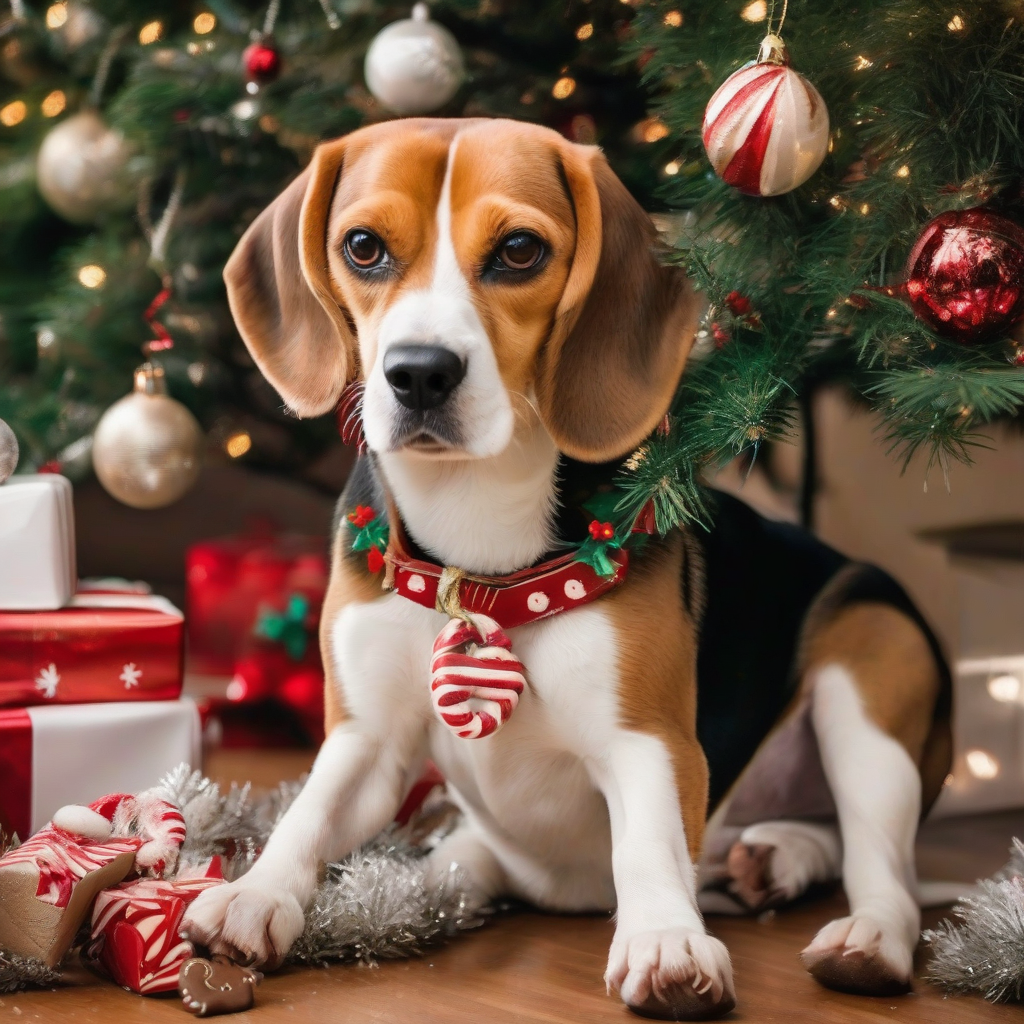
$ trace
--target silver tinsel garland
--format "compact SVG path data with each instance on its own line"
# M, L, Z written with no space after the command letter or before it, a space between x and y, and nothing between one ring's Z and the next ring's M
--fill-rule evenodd
M424 854L452 828L458 813L448 804L433 804L405 827L392 826L341 862L329 865L306 914L306 927L288 957L291 962L320 965L329 961L358 961L371 966L379 960L416 956L444 939L481 923L487 909L471 897L461 871L455 870L439 883L429 883ZM272 793L253 797L250 786L233 786L226 792L200 772L183 765L160 780L159 789L182 810L187 834L180 853L179 874L220 854L227 878L234 880L250 868L275 825L301 790L301 783L285 783ZM59 983L60 974L37 961L0 952L0 992Z
M978 992L991 1001L1021 1000L1024 995L1024 844L1015 837L1009 863L993 878L979 882L979 895L961 898L953 911L956 921L944 920L937 928L924 933L923 938L932 947L933 957L926 969L927 979L954 993Z

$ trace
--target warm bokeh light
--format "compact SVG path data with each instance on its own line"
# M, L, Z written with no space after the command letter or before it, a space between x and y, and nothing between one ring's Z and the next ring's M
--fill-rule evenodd
M552 96L557 99L565 99L572 95L576 88L576 80L568 76L565 76L556 81L552 89Z
M80 268L77 275L80 283L85 287L92 289L100 288L106 281L107 275L104 269L98 265L90 264Z
M644 120L639 127L639 133L644 142L649 143L656 142L668 136L669 130L667 126L657 118L652 117Z
M41 104L41 111L45 117L55 117L65 110L66 106L66 97L64 92L60 90L54 90L47 95L43 100Z
M868 215L870 211L870 206L866 203L862 203L859 208L860 215Z
M664 15L663 22L667 27L680 27L683 23L683 15L681 11L677 10L671 10Z
M987 685L988 692L994 700L1005 703L1015 703L1019 701L1022 688L1021 681L1017 676L1010 674L1004 674L991 678Z
M12 127L22 122L25 118L27 114L27 106L22 100L16 100L0 108L0 123L8 127Z
M666 174L671 176L679 173L681 166L680 161L673 160L666 164L663 169Z
M972 775L981 780L990 780L996 778L1000 772L1000 765L997 759L987 751L980 749L973 749L966 752L965 759L968 769Z
M193 22L193 29L198 34L207 34L212 31L216 26L216 18L211 12L202 12L196 16Z
M904 164L899 167L895 173L896 178L907 179L910 175L910 169L908 165Z
M66 22L68 17L67 4L64 2L53 3L47 10L45 18L48 29L57 29L63 26Z
M140 44L145 45L149 45L157 41L161 38L163 27L162 22L157 20L146 23L140 30L138 37Z
M955 15L947 24L947 29L951 32L962 32L965 27L964 21L960 15Z
M250 435L246 432L242 431L231 435L227 440L225 444L225 449L228 455L232 458L239 458L247 453L252 448L252 441Z
M767 7L766 0L753 0L745 6L741 12L741 18L746 21L751 23L755 23L766 20L767 15Z
M863 55L858 55L855 60L854 66L854 70L857 71L865 70L873 65L873 61Z
M593 35L594 29L593 24L588 22L580 25L576 32L576 38L581 41L588 39Z

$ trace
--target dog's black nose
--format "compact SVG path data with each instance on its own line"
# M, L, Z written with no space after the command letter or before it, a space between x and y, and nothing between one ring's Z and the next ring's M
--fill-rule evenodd
M394 346L385 355L383 364L384 374L398 401L405 407L415 411L425 411L442 405L465 376L465 364L455 353L442 346L411 344Z

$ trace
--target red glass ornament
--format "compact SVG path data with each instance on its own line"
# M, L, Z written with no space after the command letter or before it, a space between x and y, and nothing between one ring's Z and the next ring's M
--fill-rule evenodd
M1024 316L1024 229L1009 219L986 209L947 212L933 219L922 232L908 260L905 292L915 313L938 333L968 344L1009 328Z
M243 53L243 61L247 76L252 80L262 84L272 81L279 75L281 68L281 56L271 40L264 39L251 44Z

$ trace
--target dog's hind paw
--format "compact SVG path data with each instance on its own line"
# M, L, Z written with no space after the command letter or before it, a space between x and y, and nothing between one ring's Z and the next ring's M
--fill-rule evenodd
M207 889L188 908L181 927L181 936L209 950L213 954L223 954L240 963L273 969L279 966L304 928L304 914L295 896L286 890L254 884L244 877L236 882Z
M865 916L841 918L825 925L801 954L802 961L812 976L824 986L846 992L869 995L895 995L905 993L911 989L913 972L913 951L898 934L898 929Z
M678 928L640 933L626 939L616 938L611 949L605 978L609 991L616 990L626 1005L637 1014L662 1020L693 1021L715 1019L728 1013L736 1005L730 958L725 946L718 940L693 929Z

